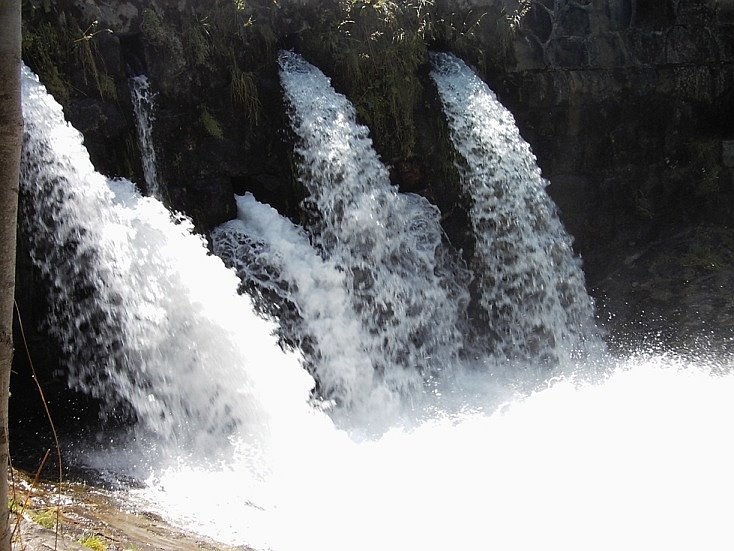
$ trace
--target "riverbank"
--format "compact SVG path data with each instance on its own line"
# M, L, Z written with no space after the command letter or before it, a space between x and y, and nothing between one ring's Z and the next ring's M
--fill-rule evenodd
M236 548L220 544L169 524L160 516L132 505L127 499L124 491L112 491L76 482L66 482L60 485L47 482L34 483L32 476L14 469L9 474L11 525L13 532L12 550L23 551L83 551L91 549L97 551L189 551L200 550L223 551L247 549L243 547Z

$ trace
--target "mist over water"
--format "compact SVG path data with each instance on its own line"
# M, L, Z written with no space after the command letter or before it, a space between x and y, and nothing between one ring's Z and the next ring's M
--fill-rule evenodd
M423 198L401 196L383 180L384 172L346 100L331 90L325 75L288 53L280 63L295 127L302 140L303 175L319 218L318 227L301 229L249 196L238 199L239 217L214 232L215 248L250 286L267 289L293 306L292 337L313 339L312 370L337 403L325 411L309 402L313 381L300 354L283 352L277 343L275 323L258 316L249 296L237 294L243 283L208 251L187 220L170 214L156 199L142 197L128 180L111 181L94 171L79 134L64 121L61 109L26 68L23 74L23 104L26 129L22 184L33 261L53 284L51 325L69 357L69 384L109 400L109 415L124 411L138 420L128 436L106 450L80 449L73 459L119 477L132 475L146 486L127 492L134 506L152 509L173 522L226 543L273 550L620 549L730 549L734 544L730 521L734 512L734 444L729 436L734 410L734 377L729 359L689 360L657 353L615 360L601 347L573 357L559 355L553 368L518 353L511 363L489 351L484 357L466 359L458 352L466 345L462 331L439 332L430 347L447 338L453 362L426 380L422 369L394 371L410 377L411 384L399 386L374 367L396 352L381 353L363 306L396 301L404 287L410 304L425 285L443 301L465 300L443 285L440 230L434 210ZM356 239L360 233L397 241L418 252L394 271L378 240L367 245ZM370 276L390 287L387 299L375 288L358 286L355 267L370 266ZM394 273L415 265L430 266L434 274L402 282ZM454 305L429 311L442 324L462 309ZM393 308L397 343L411 332ZM375 190L349 187L365 175ZM354 261L347 253L350 238L361 247ZM375 223L381 208L390 211L390 221ZM317 136L327 120L340 125ZM395 225L401 215L417 224ZM360 143L357 159L350 143ZM405 314L408 321L427 318Z

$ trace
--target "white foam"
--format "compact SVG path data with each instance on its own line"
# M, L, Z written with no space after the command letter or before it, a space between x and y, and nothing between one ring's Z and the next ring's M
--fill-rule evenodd
M729 422L734 416L734 375L714 376L707 369L663 357L634 359L619 366L608 378L592 383L560 378L538 392L503 403L485 403L486 412L465 413L428 420L412 430L396 429L375 441L355 443L330 430L289 444L283 461L275 462L277 475L252 492L246 472L235 467L194 472L184 469L167 471L145 495L151 504L225 542L252 545L258 549L297 550L512 549L726 549L734 545L730 524L734 486L734 444L729 436Z

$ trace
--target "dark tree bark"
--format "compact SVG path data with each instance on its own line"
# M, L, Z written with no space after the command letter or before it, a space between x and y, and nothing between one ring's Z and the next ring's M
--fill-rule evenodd
M21 38L21 0L0 0L0 501L0 551L10 551L11 547L8 511L8 480L7 467L9 462L8 431L8 401L11 364L13 353L12 327L15 278L16 237L20 155L22 136L22 120L20 90Z

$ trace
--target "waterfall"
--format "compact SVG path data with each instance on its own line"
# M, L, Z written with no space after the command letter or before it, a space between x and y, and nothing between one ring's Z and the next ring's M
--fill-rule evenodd
M471 201L470 215L476 241L472 265L486 329L494 339L491 345L503 356L538 360L572 358L600 346L594 323L593 303L587 293L579 259L573 255L571 239L562 226L555 206L545 191L547 181L543 179L529 146L521 137L512 115L497 99L494 93L459 59L448 53L431 54L433 66L431 75L436 84L449 124L451 139L462 160L460 167L462 184Z
M462 347L462 314L466 301L465 292L457 284L458 270L450 265L443 244L438 209L421 196L400 193L390 184L388 172L375 153L366 127L357 123L355 109L343 95L336 93L323 73L292 52L280 52L281 80L290 109L292 127L298 137L299 179L309 194L305 206L318 220L307 230L323 257L345 272L351 302L365 328L373 337L366 345L375 366L395 389L408 394L421 384L415 373L420 371L427 379L456 364Z
M417 395L429 404L413 421L368 438L338 430L323 413L307 405L312 381L293 354L282 354L274 337L275 325L256 316L250 299L237 293L239 281L191 232L191 222L168 212L155 198L141 197L127 180L110 180L94 171L79 134L63 120L62 110L25 67L22 78L25 130L21 187L25 223L33 259L51 287L51 325L69 357L69 383L108 401L111 415L118 406L133 412L141 429L136 438L150 431L166 452L123 497L133 509L151 510L186 528L235 546L270 551L395 551L571 549L730 549L733 545L734 448L729 421L734 417L733 362L686 361L666 355L610 359L604 377L556 370L553 378L535 381L522 369L508 382L482 370L458 370L446 385ZM452 295L419 287L440 277L433 209L421 198L401 196L389 188L368 189L382 209L399 220L384 220L376 207L364 213L348 203L361 198L331 186L351 186L360 173L373 185L375 177L364 165L366 132L355 125L321 75L293 58L284 61L284 81L311 80L313 101L340 107L318 119L299 119L299 132L318 134L322 125L328 141L312 140L302 178L319 175L325 189L307 184L327 234L319 241L248 197L240 200L239 220L226 225L217 239L235 267L297 306L304 333L334 330L387 334L387 330L364 323L366 307L383 297L357 294L355 266L371 266L369 276L393 284L382 272L391 262L374 250L399 243L408 256L395 270L435 268L410 282L428 301ZM136 463L141 448L94 449L85 439L76 460L126 473L125 463ZM367 377L363 358L336 388L339 393ZM318 334L320 350L325 362L341 362L326 336ZM367 244L343 229L354 218L361 223ZM437 326L460 308L439 310L428 304ZM381 233L366 222L371 214L394 233ZM253 266L241 262L250 249L262 264ZM351 263L341 239L357 246ZM457 350L452 336L447 343L450 358ZM392 315L400 339L402 318ZM340 342L351 357L354 343ZM524 145L503 144L511 153ZM486 91L477 84L477 102ZM389 235L390 245L377 240Z
M32 259L51 286L49 324L66 353L69 384L106 401L108 415L118 415L121 410L137 419L141 433L152 433L158 440L203 456L246 434L253 447L265 442L280 423L294 427L291 413L301 405L305 410L312 379L301 369L297 356L282 354L275 341L273 324L255 315L249 298L237 294L238 279L207 251L204 240L193 234L191 221L168 212L157 199L141 197L128 180L109 180L95 171L82 144L82 136L64 120L62 110L29 70L23 67L22 92L25 127L21 186Z
M273 208L257 202L251 194L237 198L238 218L222 225L212 233L213 250L226 264L234 267L243 282L255 285L262 301L278 305L279 317L287 324L286 333L314 358L312 367L322 396L336 402L340 409L373 410L391 408L397 397L391 396L389 389L375 380L376 373L370 358L362 344L369 341L347 295L346 275L332 263L321 258L309 241L305 231L277 213Z
M148 194L159 199L160 193L157 170L157 163L155 149L153 143L153 125L155 118L155 95L152 91L149 79L143 74L129 79L135 120L140 151L144 178Z

